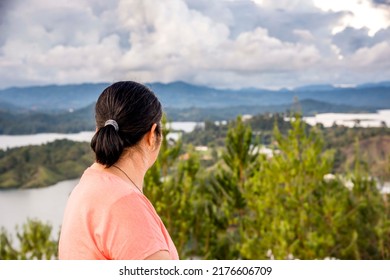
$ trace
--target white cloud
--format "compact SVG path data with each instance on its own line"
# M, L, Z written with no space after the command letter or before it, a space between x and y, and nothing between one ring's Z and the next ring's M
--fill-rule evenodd
M390 14L388 9L379 6L375 6L370 0L330 0L324 1L318 0L314 0L314 4L325 11L346 12L345 16L342 19L333 29L333 33L335 34L342 31L347 27L353 27L358 29L364 27L368 28L369 32L367 33L372 36L381 29L385 29L390 26Z
M301 0L290 1L252 0L229 1L187 0L116 0L112 1L96 0L67 1L29 0L29 5L25 5L23 0L17 0L7 13L3 23L6 27L0 36L0 87L37 84L114 81L120 79L135 79L143 82L183 80L189 82L221 87L281 87L323 82L358 83L388 77L387 64L383 61L389 54L389 39L383 29L372 38L361 36L359 32L344 32L335 40L332 31L341 26L340 21L353 12L353 18L371 31L386 27L387 23L378 21L375 26L369 19L360 16L354 5L346 6L322 6L319 10L317 1ZM369 5L369 14L374 15L385 10L382 6ZM344 24L353 28L360 26L352 21ZM365 40L360 44L355 44L347 39Z
M312 33L308 30L300 29L295 29L291 32L294 34L298 36L304 41L311 41L315 40L315 38Z

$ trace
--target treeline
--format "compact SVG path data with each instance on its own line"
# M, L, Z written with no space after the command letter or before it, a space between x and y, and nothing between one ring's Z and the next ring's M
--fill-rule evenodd
M239 117L228 125L225 135L223 147L214 150L213 164L203 164L201 154L192 145L180 140L172 144L167 138L169 131L164 124L162 145L158 160L148 172L145 178L145 194L152 202L168 229L182 259L322 259L326 258L347 259L390 259L390 217L389 196L380 192L373 177L365 168L358 143L349 142L354 148L355 158L351 169L342 173L334 173L335 155L336 150L328 148L321 127L308 127L297 114L285 131L274 122L270 145L272 156L259 153L258 147L259 139L250 125ZM2 244L8 244L7 234L3 231L1 235ZM10 250L2 250L0 258L8 258Z
M19 188L32 188L48 186L63 180L79 178L86 167L90 165L93 161L93 155L88 143L82 143L65 140L56 140L54 142L38 146L29 146L5 150L0 150L0 189Z

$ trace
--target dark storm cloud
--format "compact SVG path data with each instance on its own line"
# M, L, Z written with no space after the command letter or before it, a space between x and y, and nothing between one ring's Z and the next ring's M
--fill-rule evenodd
M8 5L11 1L7 0L0 0L0 14L1 18L0 19L3 17L5 12Z
M383 29L377 32L373 38L373 40L375 43L384 42L388 42L390 45L390 27L386 29Z
M359 49L364 47L368 47L373 45L372 40L368 35L368 29L366 28L356 29L351 27L347 27L346 29L341 32L336 34L333 38L332 42L340 49L342 55L350 54L355 52Z
M390 28L380 30L372 37L368 35L368 29L366 28L356 29L351 27L347 27L346 29L341 32L336 34L333 38L332 42L340 49L342 55L348 55L354 53L360 49L365 48L370 48L382 42L388 42L390 45Z
M0 0L0 46L2 46L4 44L5 40L5 35L4 35L6 27L5 25L7 14L8 11L12 3L12 1L10 0ZM1 50L0 48L0 52L1 54Z
M386 5L390 5L390 0L372 0L375 4Z

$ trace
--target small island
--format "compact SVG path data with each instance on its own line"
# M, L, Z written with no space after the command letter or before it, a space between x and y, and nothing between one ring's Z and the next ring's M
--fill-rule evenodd
M14 148L6 150L0 150L0 190L23 188L37 188L49 186L63 180L79 178L86 167L92 164L93 160L93 155L88 143L82 142L75 142L63 139L55 141L44 145L34 146L27 146L18 148Z

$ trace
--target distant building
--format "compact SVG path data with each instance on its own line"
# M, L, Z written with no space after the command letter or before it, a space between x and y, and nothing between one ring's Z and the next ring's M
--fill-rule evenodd
M242 116L242 120L245 121L252 119L253 116L249 114L246 114Z
M201 152L207 152L208 151L208 147L206 146L196 146L195 149L196 151Z
M380 185L379 184L378 182L378 187L381 193L384 194L390 194L390 182L386 182Z

